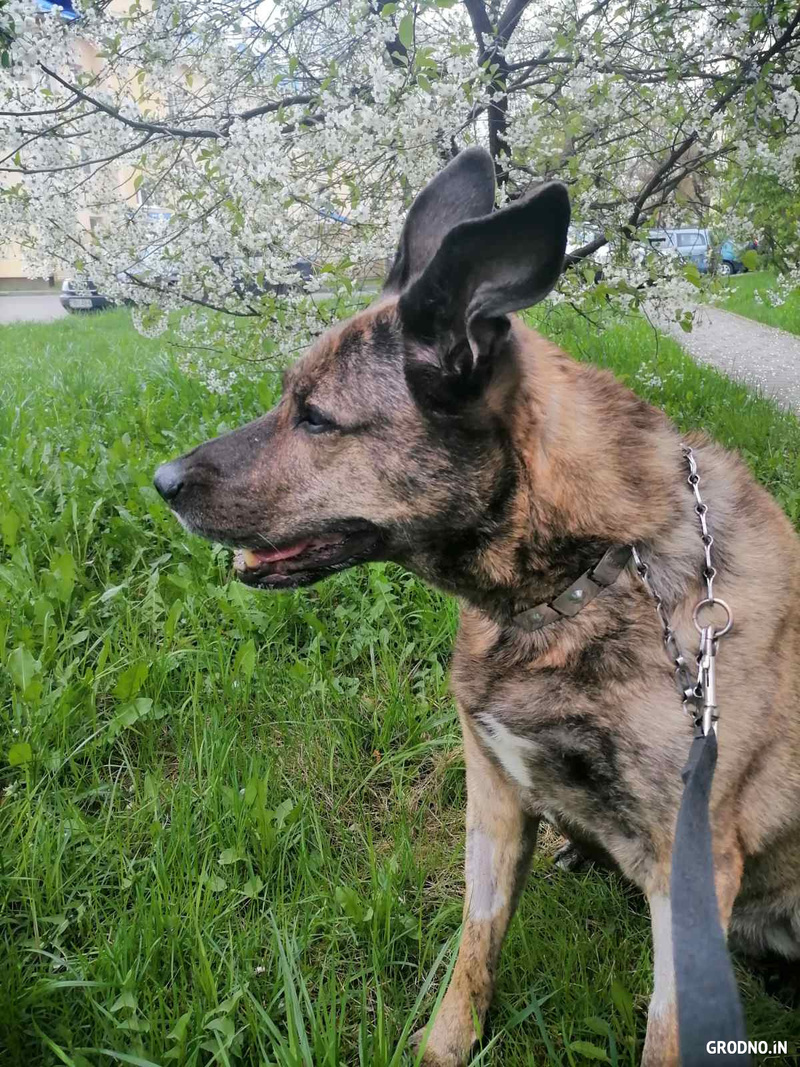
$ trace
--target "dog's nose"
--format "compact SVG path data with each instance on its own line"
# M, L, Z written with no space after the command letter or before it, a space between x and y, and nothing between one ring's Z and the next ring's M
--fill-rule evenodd
M154 477L154 483L155 487L164 500L170 503L175 501L184 485L184 473L180 461L174 460L161 465L157 470Z

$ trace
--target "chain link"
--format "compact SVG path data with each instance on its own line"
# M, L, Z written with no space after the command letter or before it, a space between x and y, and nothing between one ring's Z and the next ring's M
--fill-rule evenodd
M717 574L712 557L713 537L708 528L708 508L701 496L699 472L693 451L688 445L682 444L682 452L689 471L687 481L695 497L694 509L699 521L705 561L702 573L706 588L706 595L694 608L693 619L700 636L700 647L696 657L697 671L694 679L686 658L682 653L662 598L653 585L650 566L643 560L636 546L632 546L633 559L638 573L654 602L657 614L662 626L664 647L675 666L676 684L686 712L692 716L696 728L704 735L712 727L717 728L714 663L717 641L729 632L733 624L732 612L724 601L714 596L714 580ZM726 621L720 629L710 623L703 625L700 619L701 611L721 607L726 612Z

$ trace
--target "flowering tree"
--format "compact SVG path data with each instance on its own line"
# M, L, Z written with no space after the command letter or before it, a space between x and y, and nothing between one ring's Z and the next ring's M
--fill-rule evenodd
M499 201L517 197L543 178L568 182L579 236L566 261L561 297L579 301L638 300L645 284L666 276L686 283L685 271L630 252L638 235L659 220L747 227L747 221L720 214L733 200L713 198L716 176L733 165L748 178L758 175L795 195L800 145L800 10L789 0L505 0L400 0L288 0L274 4L226 0L138 0L120 10L120 0L98 0L69 20L56 6L44 15L28 0L5 0L0 19L0 230L22 246L31 273L87 276L111 295L136 302L141 327L155 327L168 309L190 306L197 313L180 316L184 334L203 329L206 346L245 336L235 320L258 320L258 343L276 356L298 346L331 312L331 302L308 294L317 285L334 294L382 275L410 196L459 148L475 142L487 145L495 162ZM593 258L608 244L600 287Z

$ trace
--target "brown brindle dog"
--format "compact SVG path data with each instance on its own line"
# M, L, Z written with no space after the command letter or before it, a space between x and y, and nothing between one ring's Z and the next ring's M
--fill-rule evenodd
M282 401L267 415L158 469L156 486L190 531L242 549L236 556L240 579L254 587L279 590L306 584L363 561L392 559L461 600L462 614L452 677L463 732L468 791L465 923L455 971L438 1015L426 1032L425 1064L464 1064L489 1004L501 945L525 879L541 816L552 818L572 838L600 845L648 896L652 918L656 975L643 1060L650 1067L677 1063L676 1009L670 926L670 856L692 730L676 691L653 603L631 566L579 614L529 634L514 621L515 614L556 596L611 547L634 544L648 563L685 654L698 648L691 610L702 596L703 550L677 429L608 373L574 361L508 314L544 298L561 271L570 206L563 185L550 184L495 213L492 163L486 153L472 149L460 155L416 198L384 293L370 308L327 332L286 375ZM715 538L718 594L732 606L737 623L719 653L720 754L712 796L717 895L723 924L748 948L800 958L800 543L783 513L737 458L699 436L692 439Z

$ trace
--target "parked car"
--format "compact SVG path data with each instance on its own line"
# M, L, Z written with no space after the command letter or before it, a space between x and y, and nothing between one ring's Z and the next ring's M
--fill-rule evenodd
M105 295L99 293L96 284L90 279L84 282L71 279L65 279L62 284L61 293L59 299L63 308L71 313L97 311L113 306L113 301Z
M716 267L718 273L724 275L730 275L747 272L748 269L742 261L735 245L730 239L726 239L720 246L718 253L718 261ZM757 242L751 241L743 251L757 248Z
M668 228L651 230L646 240L650 247L662 254L676 256L684 261L694 263L701 273L715 272L724 275L730 275L745 271L745 267L738 255L734 243L728 238L715 248L708 228L686 228Z
M694 263L703 274L707 271L711 241L708 229L690 228L680 228L678 229L656 229L649 232L647 238L648 245L660 254L674 256L684 261Z
M126 270L118 274L118 280L123 281L137 279L160 288L170 288L178 285L180 276L174 262L165 257L162 248L157 245L149 245L144 251Z
M160 287L172 287L178 284L179 275L171 263L162 259L157 248L153 246L147 248L138 260L127 270L118 274L118 280L122 282L137 278ZM69 312L85 312L102 310L116 305L114 299L100 292L92 279L82 281L67 279L63 282L60 297L61 305Z

